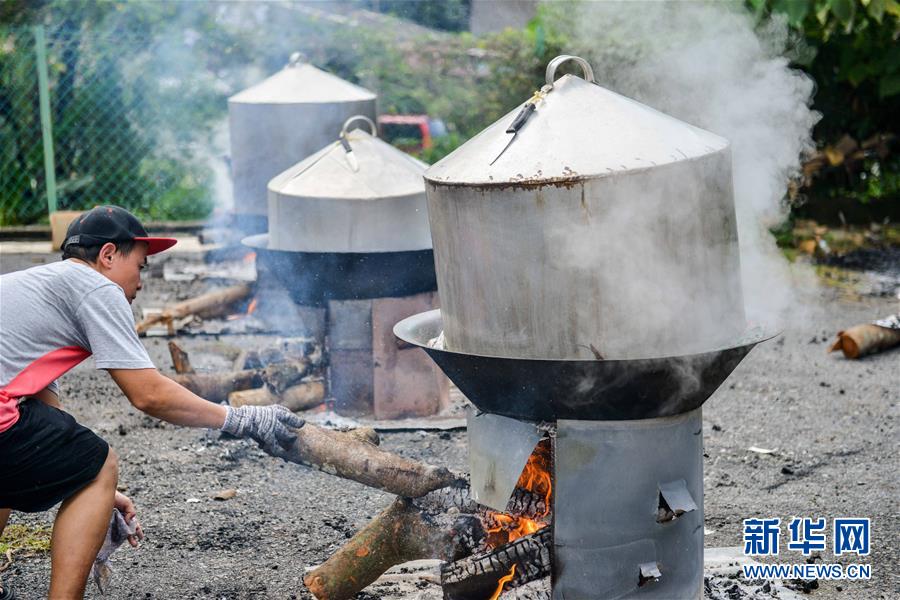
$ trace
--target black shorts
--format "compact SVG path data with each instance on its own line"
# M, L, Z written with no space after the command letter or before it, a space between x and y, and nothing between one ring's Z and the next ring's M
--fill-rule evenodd
M0 434L0 507L25 512L38 512L47 510L72 495L95 479L106 460L109 450L108 444L90 430L78 424L71 415L34 398L19 404L20 418L13 426Z

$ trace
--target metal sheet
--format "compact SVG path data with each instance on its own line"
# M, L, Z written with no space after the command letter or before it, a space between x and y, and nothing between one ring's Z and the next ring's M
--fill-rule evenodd
M505 511L509 500L529 457L542 437L542 432L531 423L491 414L479 413L471 407L467 407L467 420L470 476L473 498L480 503L499 511Z
M261 82L231 97L228 101L234 205L234 211L240 215L250 215L264 219L267 214L267 183L273 177L332 141L346 119L354 115L362 114L374 119L376 114L376 98L373 93L309 65L298 64L287 67ZM242 218L235 223L241 230L249 232Z
M333 300L328 302L327 308L328 314L328 344L329 350L372 350L372 300Z
M659 492L668 507L676 518L685 513L697 510L697 505L687 488L687 483L683 478L672 482L660 483L659 488Z
M505 131L525 104L519 105L443 159L428 169L426 179L437 183L503 187L518 183L525 185L554 179L563 181L589 177L601 177L694 159L727 149L728 141L719 136L691 125L574 75L566 75L557 80L552 91L537 105L537 109L499 160L491 164L511 138Z
M554 451L555 485L554 497L555 599L578 600L588 597L605 598L625 598L684 599L699 598L703 584L702 431L701 409L676 417L630 421L592 421L558 420ZM657 523L660 484L683 479L690 494L698 504L698 508L671 522ZM661 575L658 581L649 581L640 587L642 566L648 563L657 563Z
M707 400L755 345L776 335L760 330L750 330L720 348L692 355L649 359L617 360L544 360L476 355L428 347L428 341L438 336L442 330L441 310L433 310L403 320L394 327L394 332L400 339L423 348L471 402L482 411L533 421L553 421L561 419L623 420L677 415L697 408Z
M423 174L427 165L365 131L357 129L349 132L338 142L339 129L334 132L332 142L319 151L276 176L268 183L270 244L273 249L308 252L366 252L411 251L432 248L427 212Z
M546 359L607 358L623 359L696 353L736 337L745 327L737 228L733 199L730 149L726 140L569 74L557 81L504 154L492 166L491 162L511 137L506 131L519 107L426 171L428 210L448 348L466 353Z

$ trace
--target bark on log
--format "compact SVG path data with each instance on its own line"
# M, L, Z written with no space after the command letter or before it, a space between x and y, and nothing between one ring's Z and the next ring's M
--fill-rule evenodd
M842 350L845 358L856 359L866 355L883 351L900 344L900 330L883 327L872 324L865 324L852 327L844 331L838 332L838 338L828 351Z
M288 388L296 384L309 373L311 365L308 359L302 358L303 359L287 360L280 362L267 365L263 370L263 378L265 382L276 395L280 395Z
M310 379L293 385L282 392L279 403L296 412L309 409L321 405L325 398L325 383L323 379Z
M374 519L331 557L304 578L304 584L318 600L342 600L351 598L374 581L391 566L412 560L438 557L450 540L448 535L427 522L422 513L408 498L397 498L387 509Z
M297 430L297 438L285 457L289 461L316 467L326 472L401 496L415 498L459 482L461 478L446 468L433 466L408 459L381 449L375 445L340 432L327 429L308 423Z
M365 426L348 430L346 433L364 442L378 446L380 443L380 437L374 428Z
M216 316L227 312L231 305L247 297L253 291L249 284L241 284L223 289L214 291L167 307L157 315L150 316L138 323L136 327L138 334L143 334L152 326L159 323L168 323L192 315L204 317Z
M178 374L190 374L195 372L190 362L188 353L181 349L175 341L168 341L168 347L172 360L174 370Z
M413 500L401 498L373 520L330 558L307 576L303 582L319 600L344 600L352 597L392 566L411 560L433 558L456 561L471 554L478 548L482 548L486 536L485 527L491 524L489 510L472 500L469 486L456 483ZM514 549L501 555L507 570L494 579L494 588L500 576L508 572L514 559L521 559L523 571L520 582L531 581L549 562L549 551L541 556L534 542L522 541L535 539L549 547L551 536L548 525L534 534L517 539ZM539 514L544 500L524 490L516 490L507 507L508 511L533 518ZM482 559L489 562L502 560L481 554ZM421 548L420 540L427 539L427 548ZM421 538L410 539L410 534Z
M172 379L196 394L210 401L221 403L227 400L229 393L238 390L244 390L258 387L264 383L260 371L250 370L230 373L199 373L175 375Z

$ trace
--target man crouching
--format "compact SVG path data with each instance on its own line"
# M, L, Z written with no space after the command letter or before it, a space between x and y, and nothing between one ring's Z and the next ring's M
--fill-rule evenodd
M104 539L114 505L130 520L136 514L131 500L116 491L118 479L116 455L105 441L61 410L56 379L92 354L97 369L106 369L131 403L142 412L176 425L219 429L236 436L254 438L267 453L281 457L305 421L281 406L246 406L236 409L206 401L158 372L137 335L130 306L141 286L141 272L148 256L172 247L176 239L149 237L141 224L130 212L115 206L98 206L71 223L63 245L63 260L0 276L0 482L0 535L12 510L42 512L61 502L52 532L50 598L82 598L90 569ZM14 598L10 588L0 588L0 600Z

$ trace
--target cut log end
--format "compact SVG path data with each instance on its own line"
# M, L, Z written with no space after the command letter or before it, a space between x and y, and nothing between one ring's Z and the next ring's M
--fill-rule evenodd
M847 359L857 359L867 355L884 351L900 344L900 330L893 329L872 324L865 324L852 327L846 330L838 332L838 338L830 348L829 352L841 350Z

